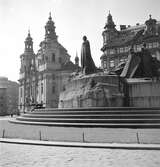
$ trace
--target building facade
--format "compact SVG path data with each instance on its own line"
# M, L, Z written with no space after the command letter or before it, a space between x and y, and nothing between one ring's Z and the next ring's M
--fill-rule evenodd
M6 115L7 115L7 90L6 86L4 87L5 86L0 86L0 116L3 115L1 116Z
M15 114L19 113L18 112L18 90L19 86L17 82L14 82L7 79L9 78L4 77L0 77L0 115Z
M101 67L107 71L115 70L114 69L118 64L122 62L122 63L126 61L131 47L134 49L134 52L137 52L141 50L143 43L146 43L147 47L153 56L160 60L160 23L156 19L152 19L151 14L147 21L145 21L145 24L139 25L141 24L136 24L136 26L132 26L120 25L120 30L118 31L114 22L111 14L109 13L106 24L105 25L104 30L102 34L103 38L103 46L101 49L103 52L103 54L100 59L101 59Z
M50 15L47 22L45 26L45 36L44 40L40 43L40 47L37 54L34 53L33 48L33 42L29 31L27 38L26 38L25 42L25 49L24 53L20 57L21 61L20 76L19 83L20 81L19 96L19 103L21 112L25 111L25 110L30 108L31 104L43 104L44 107L49 107L54 108L58 107L59 95L60 91L64 89L65 82L71 73L77 69L77 65L73 64L70 60L70 56L65 48L58 42L58 38L55 31L55 26L50 13Z

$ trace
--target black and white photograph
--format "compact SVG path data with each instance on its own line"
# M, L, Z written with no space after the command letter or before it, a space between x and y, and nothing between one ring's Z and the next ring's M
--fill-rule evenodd
M160 0L39 0L0 0L0 167L160 167Z

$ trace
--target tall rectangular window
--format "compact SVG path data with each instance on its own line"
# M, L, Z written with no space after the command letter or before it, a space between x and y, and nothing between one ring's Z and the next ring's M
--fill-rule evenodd
M124 52L124 48L120 48L120 53L123 53Z
M55 55L56 54L52 53L52 62L55 62Z
M114 61L115 60L111 60L110 63L110 67L114 67L115 66Z
M118 55L120 52L120 48L116 48L118 49L116 50Z
M22 97L22 88L20 88L20 97Z
M107 61L104 61L103 64L103 68L107 68Z
M149 48L152 48L153 47L152 43L150 43L148 44Z
M115 54L115 49L110 49L110 54Z
M141 45L137 45L137 51L141 51Z
M55 91L55 86L52 86L52 92L54 95Z
M125 52L128 52L129 51L129 47L125 47Z
M43 94L43 83L41 83L41 94Z

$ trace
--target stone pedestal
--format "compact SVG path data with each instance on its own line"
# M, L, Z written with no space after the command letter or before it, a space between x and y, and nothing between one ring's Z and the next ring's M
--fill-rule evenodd
M59 108L73 108L92 107L118 107L123 106L123 95L124 94L119 91L119 80L118 76L114 75L107 75L103 73L95 73L97 74L93 74L84 76L78 76L68 82L64 91L60 93L59 104ZM92 85L92 81L96 82L94 83L96 84Z

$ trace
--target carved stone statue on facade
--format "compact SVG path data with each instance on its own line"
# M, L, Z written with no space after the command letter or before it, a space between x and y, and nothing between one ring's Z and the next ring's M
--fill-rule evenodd
M85 37L84 35L83 40L81 51L81 63L82 73L88 75L86 74L90 74L96 72L96 67L93 60L91 56L90 45L89 40L88 42L86 35Z

